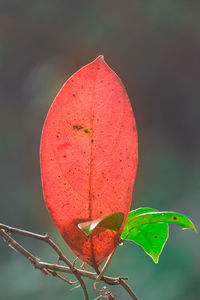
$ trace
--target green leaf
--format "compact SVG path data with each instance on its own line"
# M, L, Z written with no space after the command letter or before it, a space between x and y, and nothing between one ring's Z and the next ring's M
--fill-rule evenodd
M148 212L141 214L133 217L133 215L128 221L129 227L129 231L134 229L134 227L138 227L138 226L146 224L159 223L175 223L179 225L182 229L186 229L188 228L192 229L197 232L197 231L190 219L183 215L178 213L172 212Z
M134 228L134 230L130 230L130 225L132 228L132 219L133 221L136 216L139 216L145 213L153 212L157 212L157 210L150 208L140 208L129 212L129 214L123 230L121 237L123 239L130 240L143 247L144 251L153 259L155 263L158 263L159 257L166 242L168 238L169 232L168 228L168 224L144 224Z
M124 213L120 212L118 212L100 218L95 220L89 221L83 223L79 223L78 226L87 236L91 234L95 228L100 227L104 228L118 232L123 222L124 218Z
M139 208L139 209L129 212L129 214L122 233L121 238L133 241L143 247L146 253L151 256L155 263L157 263L160 255L165 244L168 238L168 223L175 223L179 225L183 229L189 228L197 231L192 222L186 216L173 212L159 212L153 209L149 208Z

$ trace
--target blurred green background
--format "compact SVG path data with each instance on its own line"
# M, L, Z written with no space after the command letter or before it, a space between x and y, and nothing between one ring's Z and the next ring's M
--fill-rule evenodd
M78 69L93 60L100 54L104 54L106 62L115 70L125 84L134 109L139 137L139 166L133 196L132 208L147 206L162 210L178 211L190 217L199 230L200 194L200 32L200 2L193 0L162 1L154 0L128 0L124 1L112 0L62 0L42 0L26 1L0 0L0 163L1 215L0 222L13 226L39 233L48 232L70 258L74 257L61 238L49 217L43 200L40 177L39 155L40 137L44 120L51 103L64 82ZM170 227L170 238L157 265L145 254L141 248L131 243L118 248L107 273L114 276L120 275L129 277L131 286L141 300L200 300L200 245L199 236L190 231L182 231L174 225ZM36 270L20 255L10 249L1 239L0 244L0 299L5 300L46 299L51 300L82 299L82 293L80 289L72 291L70 287L58 279L43 275L40 271ZM26 238L16 238L34 254L46 261L56 262L56 256L46 245ZM113 293L118 295L118 299L129 299L126 293L120 288L113 288ZM93 283L86 281L92 299L98 296L93 290Z

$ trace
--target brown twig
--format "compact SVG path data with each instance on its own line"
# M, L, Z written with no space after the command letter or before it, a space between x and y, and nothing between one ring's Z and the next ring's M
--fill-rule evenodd
M79 273L78 273L76 268L74 268L70 261L66 258L62 252L58 247L50 238L48 234L44 235L40 235L30 232L23 230L18 229L4 225L5 224L0 224L0 235L2 235L7 242L11 244L13 248L17 250L27 258L30 260L35 256L32 255L26 250L22 247L13 239L4 231L6 231L27 236L43 241L50 245L59 256L60 259L68 265L71 271L71 273L75 275L81 286L83 291L85 300L89 300L89 296L84 282ZM34 258L31 262L34 264L35 263Z
M3 238L9 245L12 248L20 253L30 261L34 267L40 270L45 274L50 274L59 278L72 285L78 281L72 282L63 276L61 276L58 272L74 274L81 286L83 290L85 300L89 300L88 293L84 282L82 277L86 277L98 282L102 281L110 285L121 285L128 293L133 300L139 300L134 293L125 281L129 278L123 277L113 277L105 276L104 273L107 268L114 253L114 251L112 252L104 266L100 274L95 273L80 269L75 268L74 264L69 261L58 247L50 238L48 234L42 235L37 234L27 231L11 227L0 223L0 234ZM36 239L40 240L50 245L59 256L59 261L63 261L67 266L56 264L52 264L40 261L40 259L36 257L24 248L15 240L11 237L9 233L13 233L22 235L30 237ZM107 297L107 299L115 299L111 292L107 291L105 294Z
M132 299L137 300L138 300L137 296L135 294L129 286L125 281L124 279L120 278L119 281L120 281L120 285L128 292Z
M107 258L106 262L103 267L100 273L99 275L98 273L98 276L96 280L96 282L102 281L101 280L104 274L110 263L116 249L117 248L115 248L108 257L108 260Z

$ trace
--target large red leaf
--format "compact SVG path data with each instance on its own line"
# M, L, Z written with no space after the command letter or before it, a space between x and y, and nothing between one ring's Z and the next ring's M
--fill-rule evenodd
M44 197L50 214L54 222L67 244L80 259L96 268L99 264L103 262L110 253L117 246L118 239L117 232L103 228L96 228L88 238L78 227L79 223L97 219L115 212L123 212L126 219L130 206L133 186L136 173L138 157L137 148L137 135L135 122L130 103L125 89L119 78L108 66L104 61L103 56L99 56L96 60L82 68L71 77L64 85L51 106L44 125L41 142L41 167ZM120 229L121 233L125 220Z

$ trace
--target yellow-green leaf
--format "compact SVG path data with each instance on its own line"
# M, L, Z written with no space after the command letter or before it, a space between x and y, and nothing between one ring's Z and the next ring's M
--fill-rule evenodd
M124 213L120 212L118 212L100 218L95 220L89 221L82 223L78 224L78 226L86 235L90 235L93 231L95 228L100 227L104 228L118 232L123 222L124 218Z

